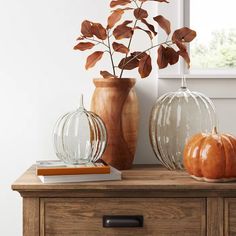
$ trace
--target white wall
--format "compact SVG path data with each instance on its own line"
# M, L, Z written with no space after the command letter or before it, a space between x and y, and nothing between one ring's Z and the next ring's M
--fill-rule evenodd
M72 50L77 36L79 36L80 24L85 18L95 21L105 20L109 12L108 7L109 1L93 0L16 0L0 0L0 107L1 111L0 122L0 151L1 161L0 184L0 207L1 211L0 222L0 235L9 236L21 235L22 229L22 210L21 198L18 193L11 191L11 184L18 176L37 160L42 159L54 159L51 136L54 123L60 115L77 107L79 100L80 93L83 92L85 96L85 102L88 108L93 89L92 78L99 76L99 69L111 65L107 60L99 63L96 70L85 71L84 64L87 53L80 53ZM140 99L141 113L140 136L136 162L141 163L155 163L156 161L149 144L148 129L149 112L157 94L156 79L156 74L155 70L148 80L138 80L137 89ZM146 43L141 33L136 43L138 47ZM137 77L136 73L132 72L130 76ZM156 13L156 8L151 7L152 11Z

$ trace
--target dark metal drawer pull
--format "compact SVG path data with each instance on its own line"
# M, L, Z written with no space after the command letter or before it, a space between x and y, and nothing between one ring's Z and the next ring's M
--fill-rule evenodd
M143 227L143 216L139 215L135 216L121 215L112 215L114 216L109 215L105 215L104 217L103 215L103 227Z

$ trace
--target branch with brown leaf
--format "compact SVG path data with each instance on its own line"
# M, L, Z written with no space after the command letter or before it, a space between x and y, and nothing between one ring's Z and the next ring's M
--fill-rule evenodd
M86 20L81 23L81 36L76 40L81 41L73 49L81 51L89 50L99 45L103 46L105 50L97 50L88 56L85 67L87 69L94 67L99 60L103 57L104 52L108 52L111 60L112 73L105 70L100 71L101 76L104 78L117 78L116 73L116 69L120 69L120 74L119 78L122 78L125 70L132 70L137 68L141 78L145 78L149 76L152 70L152 60L149 51L157 47L157 64L160 69L166 68L169 65L173 65L178 62L180 57L184 59L189 68L190 65L190 58L187 49L186 44L192 41L196 36L196 32L186 27L181 28L174 31L171 37L171 40L169 40L171 33L171 22L162 15L158 15L150 19L148 11L142 7L151 2L166 3L170 3L166 0L112 0L109 5L112 9L107 21L107 26L105 27L101 24ZM132 41L135 39L134 35L137 30L143 31L149 38L151 42L151 46L141 51L132 51L131 48ZM167 36L164 42L154 45L152 41L158 35L154 23L164 31ZM125 20L120 24L116 24L122 19L123 15L132 12L133 18L129 20ZM114 55L117 53L124 56L117 65L115 64ZM128 39L127 46L121 41L127 39ZM152 19L153 23L150 22Z

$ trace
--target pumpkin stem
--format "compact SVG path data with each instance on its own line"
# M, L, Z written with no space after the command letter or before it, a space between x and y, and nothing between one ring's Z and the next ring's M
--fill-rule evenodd
M181 87L182 89L186 89L187 87L186 77L184 74L181 80Z
M214 135L218 134L218 131L216 126L215 126L212 131L213 136Z

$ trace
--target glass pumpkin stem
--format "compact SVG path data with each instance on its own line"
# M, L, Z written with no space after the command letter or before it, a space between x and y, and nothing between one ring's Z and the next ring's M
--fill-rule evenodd
M79 109L84 109L83 96L83 94L81 94L80 97L80 102Z
M215 126L212 131L213 136L214 135L218 134L218 131L216 126Z
M184 74L181 80L181 87L182 89L186 89L187 87L186 77Z

